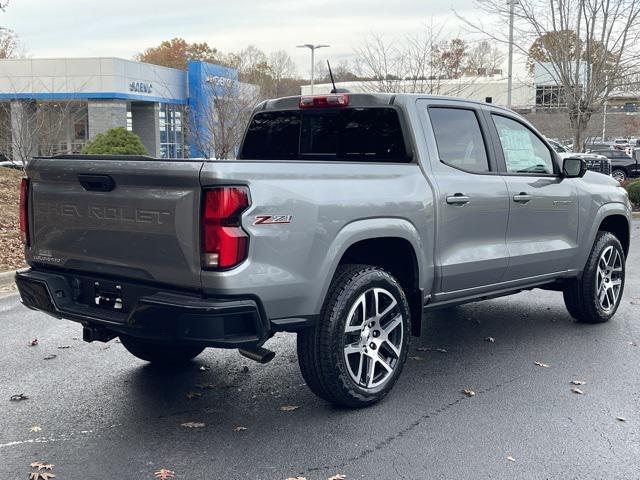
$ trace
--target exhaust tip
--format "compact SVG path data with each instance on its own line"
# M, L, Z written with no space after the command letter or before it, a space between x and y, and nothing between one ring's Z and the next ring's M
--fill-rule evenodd
M240 348L239 347L238 352L245 357L257 362L261 364L265 364L271 361L275 356L275 352L269 350L261 347L260 347L250 349Z

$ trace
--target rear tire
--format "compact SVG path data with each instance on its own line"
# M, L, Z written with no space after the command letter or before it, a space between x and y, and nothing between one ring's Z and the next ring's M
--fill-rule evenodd
M204 347L183 345L178 345L168 342L146 340L123 335L120 338L122 344L131 354L140 359L157 364L167 365L183 363L187 362L198 356L204 349Z
M624 251L618 239L612 233L600 231L597 236L586 264L581 278L573 280L565 286L563 292L565 304L571 316L579 322L584 323L600 323L607 322L615 314L623 295L625 276L625 260Z
M334 404L350 407L364 407L381 400L393 387L400 375L407 356L411 329L410 311L403 289L394 277L381 268L365 265L343 265L338 268L327 294L318 323L314 328L299 332L297 347L300 369L309 388L318 396Z

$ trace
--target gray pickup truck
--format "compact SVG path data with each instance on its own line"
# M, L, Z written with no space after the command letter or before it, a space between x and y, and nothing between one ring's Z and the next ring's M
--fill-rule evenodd
M16 281L25 306L82 324L85 341L108 341L117 337L134 356L157 363L191 360L207 347L239 349L243 355L265 363L275 354L262 346L277 331L297 332L297 348L302 375L313 392L331 402L354 407L372 404L389 392L400 375L408 353L410 337L420 334L423 313L435 308L502 296L537 287L562 292L569 312L579 322L605 322L613 316L622 297L630 238L630 204L625 191L611 177L587 171L583 158L559 158L542 136L517 114L495 106L449 98L416 95L340 94L267 100L255 108L236 161L164 160L141 157L64 156L32 159L21 189L21 223L29 268L17 272Z

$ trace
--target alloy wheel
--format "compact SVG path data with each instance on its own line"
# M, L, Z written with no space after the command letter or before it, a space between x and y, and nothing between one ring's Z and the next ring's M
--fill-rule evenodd
M345 326L344 337L344 358L350 378L362 388L370 389L379 387L389 380L398 365L402 350L404 332L403 317L397 299L388 290L381 288L371 288L360 295L355 301L350 309Z
M622 276L624 266L622 256L618 249L611 245L604 249L598 261L596 279L596 293L600 307L607 313L611 312L617 304L622 287Z

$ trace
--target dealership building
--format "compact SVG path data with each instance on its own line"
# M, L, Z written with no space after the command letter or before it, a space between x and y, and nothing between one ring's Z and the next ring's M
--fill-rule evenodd
M237 80L237 71L223 66L191 60L186 71L117 58L100 58L16 59L0 60L0 153L8 158L20 159L36 155L49 155L59 153L79 153L87 141L113 127L125 127L139 136L151 156L166 158L200 157L204 156L186 134L186 111L199 116L209 108L210 97L206 94L207 87L221 79Z

